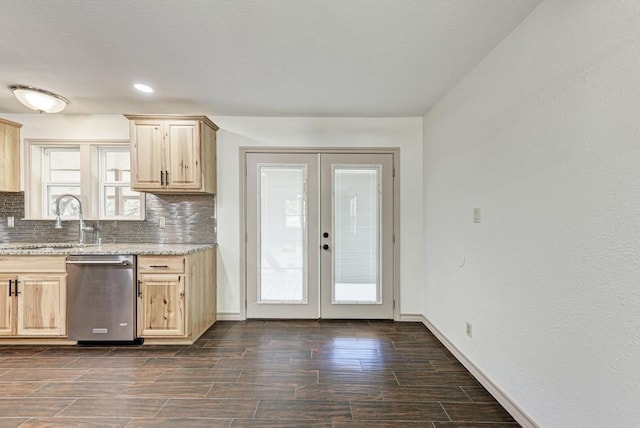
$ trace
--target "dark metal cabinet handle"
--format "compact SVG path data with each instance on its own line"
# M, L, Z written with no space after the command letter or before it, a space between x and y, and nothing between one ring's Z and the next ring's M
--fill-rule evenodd
M323 235L324 238L328 238L329 237L329 233L328 232L324 232Z
M161 186L164 186L164 172L162 169L160 172L160 176Z
M141 284L141 280L138 280L137 283L137 294L140 299L142 296Z
M329 250L329 245L327 244L323 244L322 247L323 250Z
M13 296L12 295L12 288L13 280L9 280L9 297Z
M20 282L19 280L15 280L15 295L16 297L20 294L22 293L18 291L18 285Z
M169 183L169 172L165 170L165 183L168 187Z
M167 265L151 265L148 267L153 268L167 269L170 267Z

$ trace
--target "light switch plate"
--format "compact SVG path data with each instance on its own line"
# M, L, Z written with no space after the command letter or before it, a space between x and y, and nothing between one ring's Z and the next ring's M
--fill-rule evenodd
M158 227L162 229L164 229L166 226L166 221L165 217L159 217L158 222Z
M481 223L481 209L479 208L474 208L473 211L473 219L474 223Z

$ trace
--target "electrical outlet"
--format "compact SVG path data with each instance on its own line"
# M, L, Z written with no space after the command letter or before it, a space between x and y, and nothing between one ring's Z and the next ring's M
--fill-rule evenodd
M165 217L159 217L158 220L158 227L161 229L165 229L166 225L166 221Z
M15 221L14 216L8 216L7 219L7 227L10 228L14 228L15 226Z
M474 208L473 211L473 222L476 223L481 223L481 209L479 208Z
M472 324L470 322L466 322L466 335L470 338L472 338L473 334L472 328Z

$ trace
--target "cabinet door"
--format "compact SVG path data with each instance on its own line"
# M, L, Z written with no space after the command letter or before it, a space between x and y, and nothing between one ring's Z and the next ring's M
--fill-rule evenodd
M25 274L18 276L17 317L17 334L25 336L66 336L66 274Z
M21 125L16 123L0 120L0 191L15 192L20 192L20 186L19 179L20 173L20 129Z
M165 139L165 167L166 173L167 189L190 189L197 190L201 189L202 178L200 152L199 122L191 121L172 121L167 123L167 136Z
M16 277L15 275L0 275L0 335L4 336L9 335L15 335L15 304L14 306L15 298L9 295L10 290L9 281L12 281L11 292L15 292L15 286L14 284Z
M185 314L184 275L163 274L140 275L138 306L138 334L143 337L156 336L183 336L185 332Z
M132 180L132 189L141 191L162 189L164 180L161 174L164 174L163 161L164 148L163 139L163 126L162 121L136 121L131 123L131 162L133 175Z

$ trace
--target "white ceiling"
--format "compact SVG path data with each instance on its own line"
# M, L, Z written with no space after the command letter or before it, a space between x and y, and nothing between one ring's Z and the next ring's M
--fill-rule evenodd
M31 113L14 98L8 86L14 83L35 86L59 93L71 101L64 114L139 113L183 113L248 116L421 116L470 71L539 4L541 0L187 0L183 1L153 0L0 0L0 113ZM131 87L134 82L149 82L157 91L151 96L138 93Z

